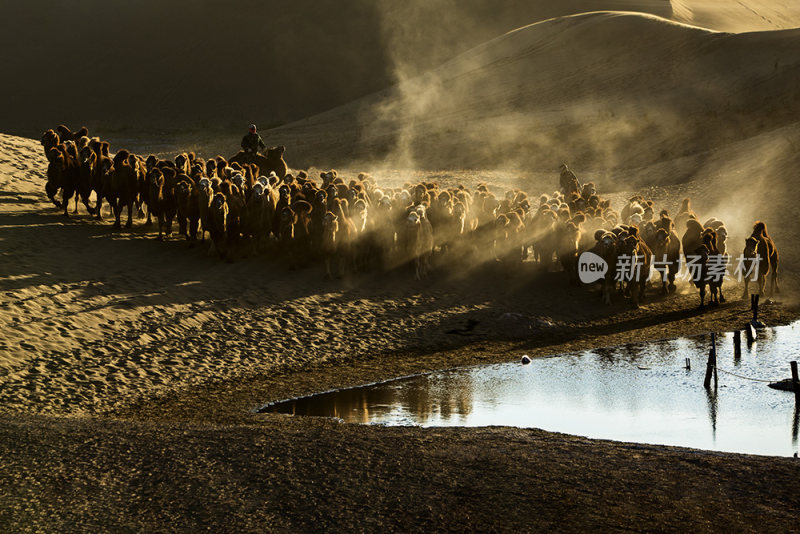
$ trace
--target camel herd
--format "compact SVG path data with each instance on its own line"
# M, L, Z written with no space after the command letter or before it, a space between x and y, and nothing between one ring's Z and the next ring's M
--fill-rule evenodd
M134 212L146 218L145 225L158 224L158 240L170 235L175 221L179 232L192 246L209 238L209 252L229 261L245 255L266 253L283 255L293 269L317 262L324 266L325 279L410 262L417 280L428 275L433 255L443 258L490 258L509 272L525 261L540 263L544 269L566 271L570 282L577 284L580 254L590 250L610 267L598 283L603 302L610 304L613 295L622 294L637 307L644 299L649 280L654 279L663 295L672 293L681 269L693 271L690 281L699 289L702 308L708 287L710 304L724 302L722 287L725 277L713 276L729 258L726 225L713 217L702 224L686 198L673 218L665 208L657 213L653 201L636 194L617 212L590 182L582 185L572 171L562 164L559 190L531 201L526 193L516 188L499 198L483 183L472 190L462 186L443 188L434 182L409 183L399 188L382 188L365 172L347 181L333 169L311 178L306 171L291 173L283 159L284 147L271 147L264 156L239 153L227 160L221 156L206 160L189 153L178 154L174 159L144 158L123 149L111 157L108 143L89 136L86 127L75 133L64 126L45 132L41 139L48 161L46 194L67 215L73 197L77 214L79 200L96 219L101 219L104 201L110 208L119 229L124 208L127 212L126 228L131 226ZM756 222L740 257L746 262L745 294L752 279L762 295L770 277L770 292L778 291L778 252L763 222ZM626 277L621 269L638 275Z

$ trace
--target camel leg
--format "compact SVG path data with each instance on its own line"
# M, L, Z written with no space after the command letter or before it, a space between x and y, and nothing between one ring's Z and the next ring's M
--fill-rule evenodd
M71 196L66 190L62 190L62 202L64 210L64 212L63 213L65 217L69 217L69 203Z
M638 283L634 283L632 286L628 286L629 288L629 292L632 303L635 308L639 308L639 297L640 287Z
M82 198L82 201L89 215L94 215L94 208L90 206L90 204L88 196Z
M131 228L132 224L133 206L133 202L128 203L128 214L127 221L125 227L127 228Z
M44 185L45 187L46 193L49 199L53 202L56 207L60 209L62 206L61 202L56 199L56 195L58 192L58 187L49 182Z

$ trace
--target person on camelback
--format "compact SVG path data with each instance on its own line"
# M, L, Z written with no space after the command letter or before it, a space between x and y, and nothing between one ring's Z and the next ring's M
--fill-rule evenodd
M241 143L241 147L248 155L253 156L258 154L259 150L263 150L267 147L258 133L257 132L256 124L249 124L248 133L243 136Z
M576 176L568 167L566 163L562 163L560 167L560 187L563 194L568 195L572 192L579 193L581 188L580 184Z

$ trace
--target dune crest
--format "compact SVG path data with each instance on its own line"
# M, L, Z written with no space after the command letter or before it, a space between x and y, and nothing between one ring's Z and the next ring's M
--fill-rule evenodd
M673 18L677 21L718 31L737 33L756 31L780 30L800 27L800 3L782 0L745 0L739 1L717 0L671 0Z

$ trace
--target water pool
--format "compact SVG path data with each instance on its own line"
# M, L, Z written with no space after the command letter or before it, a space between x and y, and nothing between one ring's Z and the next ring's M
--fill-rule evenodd
M762 330L752 347L743 341L740 359L734 357L733 333L718 334L716 341L719 385L708 390L702 387L711 335L626 345L539 358L524 366L518 362L452 369L335 391L266 405L261 411L340 418L346 422L393 425L448 426L478 426L501 425L535 428L601 439L682 446L719 451L788 456L798 451L798 410L793 393L770 389L766 383L790 377L789 361L800 359L800 321L791 325ZM686 370L685 359L690 358L691 368Z

